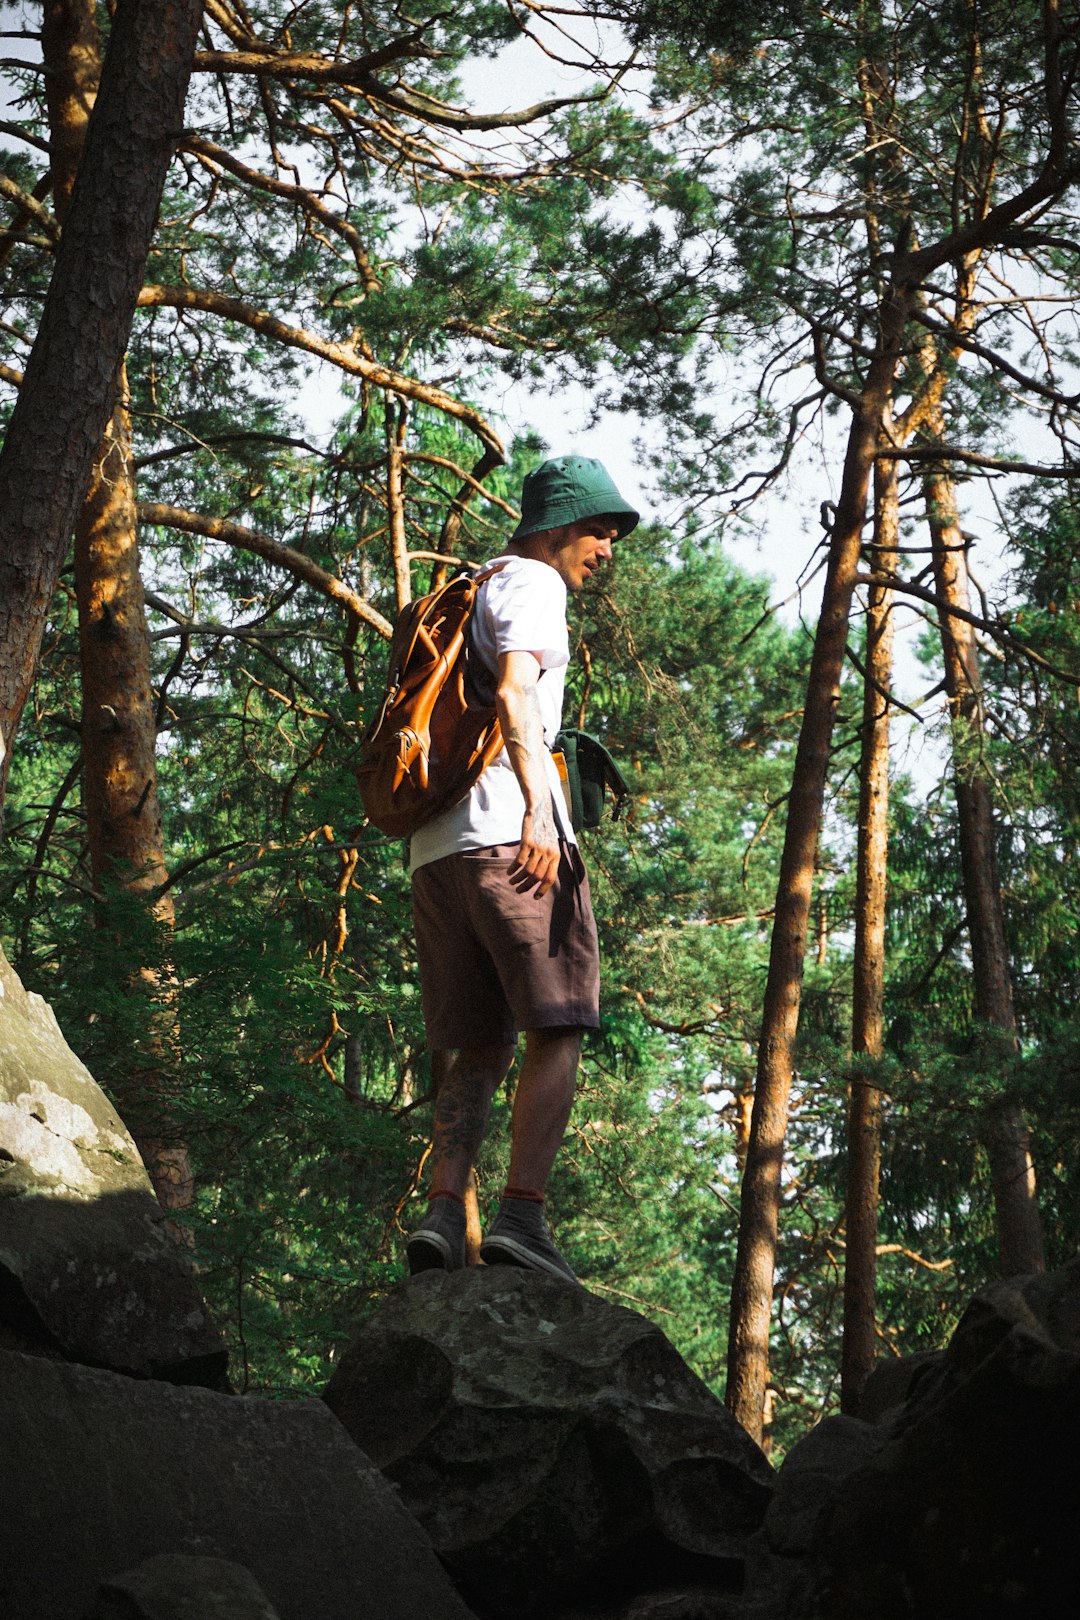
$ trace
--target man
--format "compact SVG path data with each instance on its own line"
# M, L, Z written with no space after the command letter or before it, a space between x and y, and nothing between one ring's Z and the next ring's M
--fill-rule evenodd
M464 799L416 832L410 846L414 914L428 1045L451 1055L436 1096L428 1212L407 1243L410 1272L465 1265L465 1190L486 1129L491 1099L512 1066L519 1029L525 1033L525 1053L515 1093L509 1183L479 1252L486 1264L513 1264L576 1280L553 1240L544 1215L545 1187L571 1112L583 1030L598 1027L599 964L588 882L565 807L551 745L559 729L569 647L565 603L612 554L612 543L634 529L640 515L626 503L599 461L572 455L546 461L524 480L521 521L479 592L472 624L473 652L491 678L505 747Z

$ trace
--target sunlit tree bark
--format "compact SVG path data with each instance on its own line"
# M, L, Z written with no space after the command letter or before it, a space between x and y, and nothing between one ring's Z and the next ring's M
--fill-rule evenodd
M1063 67L1063 45L1075 52L1075 36L1063 32L1056 0L1043 7L1042 62L1038 82L1045 118L1043 153L1026 184L992 205L990 199L999 168L978 151L976 207L955 210L946 234L916 247L910 218L897 221L898 240L876 264L890 277L878 300L878 332L858 392L826 375L823 332L814 331L818 378L850 407L852 417L840 492L831 536L829 561L790 796L762 1020L754 1110L741 1203L738 1249L729 1320L727 1403L744 1427L759 1439L768 1378L769 1338L784 1149L800 1004L816 845L820 830L835 711L871 468L917 292L943 265L963 263L1012 232L1018 221L1034 217L1050 199L1060 198L1078 177L1071 158L1068 89L1072 67ZM967 195L970 129L964 125L957 146L957 194ZM968 78L978 80L979 48L972 11ZM1017 1185L1022 1165L1013 1162L1007 1180ZM890 82L893 64L885 63L878 78Z
M45 70L44 92L49 122L50 168L54 213L60 225L66 219L91 111L96 100L101 72L101 46L93 0L44 0L42 27L42 52Z
M747 1431L760 1440L768 1375L768 1348L784 1149L813 880L841 671L848 637L851 600L860 555L868 489L884 413L889 399L915 284L898 279L883 300L878 339L863 392L854 404L842 485L830 547L830 555L789 802L764 1003L753 1114L741 1198L738 1248L729 1326L727 1404Z
M160 1202L168 1210L186 1209L193 1199L193 1179L187 1148L173 1124L170 1097L179 1060L178 1006L169 959L168 937L175 922L171 894L161 888L167 878L155 756L156 730L149 643L140 566L130 432L125 388L105 436L76 529L76 573L83 703L82 724L84 799L92 870L99 895L99 927L106 937L116 932L112 896L119 889L145 903L153 922L145 937L153 947L132 975L131 991L145 997L147 1016L138 1054L118 1050L106 1078L136 1141Z
M852 1028L852 1055L876 1061L882 1053L887 860L888 848L890 693L892 678L893 592L881 583L868 590L858 826ZM854 1411L873 1364L875 1347L876 1250L882 1095L873 1074L857 1069L851 1081L848 1111L848 1172L845 1212L844 1315L841 1398L843 1411ZM896 461L879 461L875 467L873 563L885 574L896 568L899 522L899 467Z

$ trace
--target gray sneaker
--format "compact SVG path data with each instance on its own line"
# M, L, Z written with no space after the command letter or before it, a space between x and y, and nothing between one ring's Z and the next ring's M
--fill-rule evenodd
M464 1206L449 1198L439 1197L430 1204L423 1221L407 1240L407 1258L410 1275L433 1269L453 1271L464 1267L466 1247L466 1214Z
M578 1279L555 1245L541 1205L526 1200L505 1198L480 1247L480 1258L488 1265L504 1264L543 1272L577 1284Z

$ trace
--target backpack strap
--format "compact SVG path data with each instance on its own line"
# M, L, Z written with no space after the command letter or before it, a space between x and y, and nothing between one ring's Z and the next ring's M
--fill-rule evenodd
M464 577L468 577L478 588L507 566L510 559L503 559L490 566L481 568L468 564L461 564L452 577L456 579Z

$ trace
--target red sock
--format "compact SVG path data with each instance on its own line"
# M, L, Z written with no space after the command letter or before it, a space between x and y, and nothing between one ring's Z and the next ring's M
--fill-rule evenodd
M462 1195L448 1189L433 1189L429 1194L429 1203L441 1198L449 1199L463 1206L465 1201Z
M544 1193L535 1190L509 1186L504 1189L503 1198L517 1199L543 1205L545 1201Z

